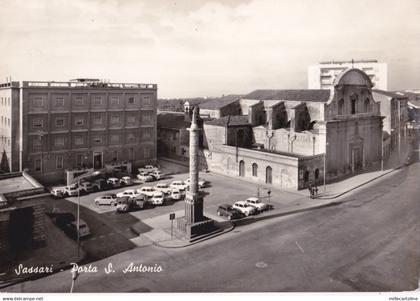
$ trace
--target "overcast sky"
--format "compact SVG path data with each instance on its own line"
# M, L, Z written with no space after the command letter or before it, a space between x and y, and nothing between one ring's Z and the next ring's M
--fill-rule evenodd
M388 89L420 88L420 0L414 0L340 0L219 0L215 1L197 0L184 1L148 0L58 0L0 0L0 78L2 82L9 75L14 80L52 80L59 81L79 77L89 77L109 79L113 82L129 82L158 83L160 97L218 96L233 93L248 93L255 89L269 88L278 89L307 88L307 66L323 60L356 59L377 59L388 64Z

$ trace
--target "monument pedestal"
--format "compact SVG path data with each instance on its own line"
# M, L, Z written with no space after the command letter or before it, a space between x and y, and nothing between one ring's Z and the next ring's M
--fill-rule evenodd
M177 228L178 232L182 237L191 242L215 233L216 233L222 230L218 227L217 227L213 219L208 218L203 215L203 196L200 194L196 194L194 195L188 192L185 201L185 216L177 219Z

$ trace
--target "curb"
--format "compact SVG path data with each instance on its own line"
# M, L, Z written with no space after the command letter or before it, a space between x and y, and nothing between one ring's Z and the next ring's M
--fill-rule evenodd
M194 245L208 240L222 235L230 232L236 228L236 226L232 221L230 227L214 234L203 238L198 240L191 243L187 243L183 245L177 246L167 246L163 245L158 242L153 242L152 244L158 247L170 249L176 249L188 247Z

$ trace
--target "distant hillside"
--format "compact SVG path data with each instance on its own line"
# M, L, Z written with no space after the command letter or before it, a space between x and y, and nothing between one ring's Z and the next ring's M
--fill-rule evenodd
M158 107L157 105L158 110L163 111L168 111L183 112L184 110L184 104L187 100L190 104L190 105L195 106L201 103L211 100L211 98L184 98L180 99L158 99L157 101Z

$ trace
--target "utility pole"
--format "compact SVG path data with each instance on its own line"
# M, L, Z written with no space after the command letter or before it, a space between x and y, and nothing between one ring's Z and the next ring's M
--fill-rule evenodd
M80 232L79 234L80 226L80 179L78 179L77 184L78 194L77 211L77 256L79 259L80 249Z

